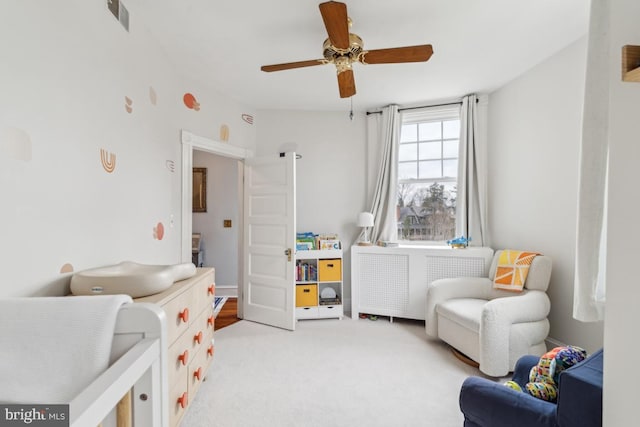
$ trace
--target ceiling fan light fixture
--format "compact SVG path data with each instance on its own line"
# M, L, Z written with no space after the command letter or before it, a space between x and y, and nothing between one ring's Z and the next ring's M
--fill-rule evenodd
M329 38L326 39L323 44L323 57L330 63L334 62L341 57L348 57L351 62L356 62L364 51L363 48L363 41L357 34L349 33L349 48L343 49L334 46Z

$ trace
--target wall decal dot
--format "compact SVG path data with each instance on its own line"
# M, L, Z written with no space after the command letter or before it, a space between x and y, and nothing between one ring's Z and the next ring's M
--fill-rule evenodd
M156 105L157 103L157 96L156 92L152 86L150 86L149 89L149 95L150 101L152 105Z
M185 93L183 97L183 101L186 107L193 110L198 111L200 110L200 105L197 101L194 95L190 93Z
M220 128L220 140L224 142L228 142L229 138L229 127L225 124L223 124Z
M74 268L71 263L66 263L60 268L60 272L61 274L70 273L74 272Z
M176 171L175 170L175 162L172 160L166 160L165 164L168 170L172 172Z
M242 120L243 120L249 124L253 124L253 120L254 120L253 116L248 114L242 114Z
M6 157L26 162L31 161L32 157L32 144L29 136L24 130L17 128L10 127L3 129L0 133L0 153L2 157Z
M164 236L164 227L161 221L153 228L153 233L154 239L158 240L162 240Z
M110 153L104 149L100 149L100 154L101 162L103 167L106 172L111 173L115 170L116 164L116 156L114 153Z
M133 101L129 97L125 96L125 109L129 114L132 113L132 105Z

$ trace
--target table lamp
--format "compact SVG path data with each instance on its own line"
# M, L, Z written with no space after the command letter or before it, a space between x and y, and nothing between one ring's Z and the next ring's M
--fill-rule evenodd
M358 245L363 246L368 246L372 245L369 239L369 233L368 229L374 225L374 218L372 213L368 212L362 212L358 215L357 222L357 226L363 228L362 232L359 238Z

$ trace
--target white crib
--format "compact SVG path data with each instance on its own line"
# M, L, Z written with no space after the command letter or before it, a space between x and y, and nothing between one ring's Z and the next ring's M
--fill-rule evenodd
M95 380L69 403L70 427L98 426L118 405L117 418L118 425L132 425L142 427L160 426L164 427L168 425L166 370L166 317L164 311L154 304L137 303L123 305L118 312L111 356L112 363L108 369Z
M158 305L147 303L132 303L130 297L124 295L104 296L9 298L0 299L0 377L0 404L6 408L11 406L54 405L68 405L68 420L71 427L117 426L164 427L168 425L166 358L166 314ZM7 409L6 420L15 415Z

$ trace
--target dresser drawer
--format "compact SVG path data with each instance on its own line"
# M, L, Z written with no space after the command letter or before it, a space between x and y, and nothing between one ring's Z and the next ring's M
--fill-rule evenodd
M177 426L189 403L190 396L188 390L187 379L185 375L184 380L176 383L174 386L169 389L168 403L169 409L169 426Z
M215 286L213 276L213 274L207 274L200 279L199 282L194 285L193 290L194 293L193 298L193 307L196 312L193 314L199 313L207 307L212 305L215 294Z
M192 344L192 338L190 335L185 333L173 344L168 348L167 357L167 373L169 381L169 387L171 387L180 379L186 378L189 364L195 355Z
M196 315L197 313L193 311L193 301L192 303L193 291L190 289L183 292L164 305L163 308L167 316L167 340L170 345L183 333L188 329L190 320L192 315Z

